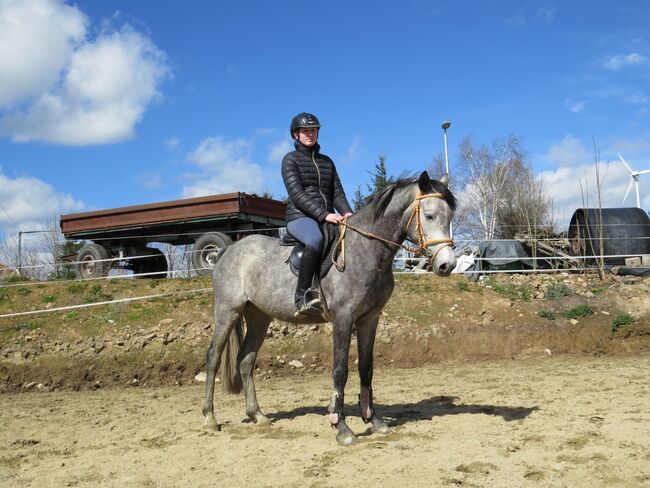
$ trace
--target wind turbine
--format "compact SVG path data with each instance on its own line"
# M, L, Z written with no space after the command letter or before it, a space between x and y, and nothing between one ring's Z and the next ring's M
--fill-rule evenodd
M617 154L621 161L630 172L631 174L631 179L626 191L625 195L623 199L624 204L633 184L635 185L636 194L637 208L641 208L640 202L639 191L639 179L640 175L646 173L650 173L650 170L646 170L636 171L632 169L620 154Z

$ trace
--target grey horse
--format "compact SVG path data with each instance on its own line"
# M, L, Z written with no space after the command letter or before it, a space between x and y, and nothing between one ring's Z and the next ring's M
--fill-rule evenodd
M392 265L397 250L406 238L417 244L429 258L436 275L448 276L456 262L449 235L450 224L456 205L456 200L448 188L448 175L433 181L425 170L418 178L403 178L374 194L365 206L345 222L345 257L339 254L337 263L321 281L322 298L333 327L333 392L328 410L330 423L337 430L336 441L343 446L353 443L357 438L344 419L344 391L348 375L348 361L352 330L356 327L358 347L358 367L361 385L359 398L361 417L375 433L389 433L389 426L375 413L372 396L373 352L378 319L394 288ZM291 248L278 245L278 240L267 236L251 235L222 250L213 271L215 331L207 354L205 399L203 409L205 428L218 430L213 404L215 377L223 355L222 379L226 390L234 393L244 390L247 416L258 424L268 423L269 419L261 411L257 401L253 375L257 354L265 338L268 327L273 318L295 323L322 323L329 320L318 317L294 316L296 310L293 295L297 280L286 263ZM244 320L246 332L242 342Z

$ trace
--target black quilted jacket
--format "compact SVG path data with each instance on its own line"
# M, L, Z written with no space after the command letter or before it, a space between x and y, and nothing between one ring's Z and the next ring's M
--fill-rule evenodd
M343 189L333 162L329 157L319 152L320 147L317 143L312 149L295 142L296 150L285 155L282 162L282 176L288 192L288 201L286 221L289 222L301 217L308 216L319 222L324 221L325 217L336 209L341 215L352 211Z

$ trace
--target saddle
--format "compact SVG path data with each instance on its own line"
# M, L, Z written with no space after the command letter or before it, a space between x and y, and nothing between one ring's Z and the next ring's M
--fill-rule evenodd
M336 243L340 233L338 225L324 223L320 224L320 228L324 238L323 248L321 252L320 266L317 276L321 279L326 276L338 254L336 247ZM290 269L295 276L298 276L300 266L300 262L305 245L298 241L287 232L284 237L280 239L279 244L282 246L293 246L290 256L285 262L289 264Z

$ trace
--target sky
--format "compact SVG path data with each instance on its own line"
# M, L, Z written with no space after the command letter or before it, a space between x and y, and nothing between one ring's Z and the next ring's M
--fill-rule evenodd
M350 200L358 186L364 191L379 155L384 155L390 175L424 171L444 149L441 123L447 119L451 181L457 166L459 141L468 135L478 145L512 134L520 136L529 161L555 203L559 230L582 203L581 188L594 185L594 163L599 157L604 206L620 207L631 175L617 157L619 152L634 170L650 169L650 2L640 1L429 0L304 2L285 0L216 1L90 0L0 0L0 239L22 230L34 230L56 215L234 191L286 195L280 174L281 157L293 148L288 129L291 117L304 110L318 115L322 125L319 141L323 152L333 158ZM650 209L650 176L640 178L642 208ZM636 205L634 192L624 206Z

